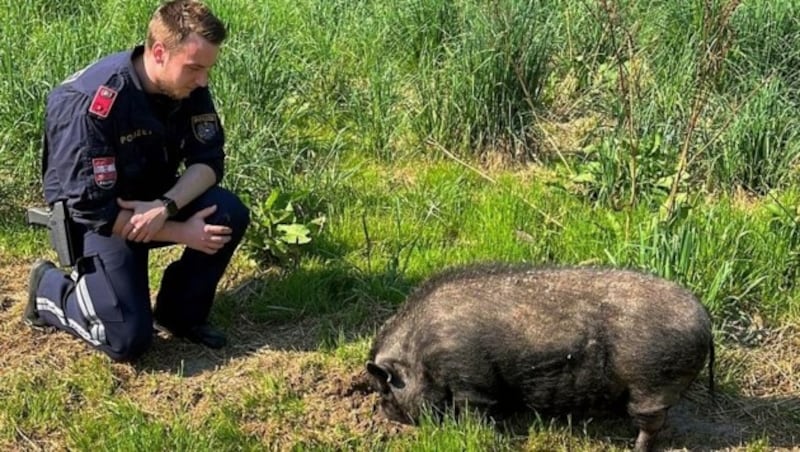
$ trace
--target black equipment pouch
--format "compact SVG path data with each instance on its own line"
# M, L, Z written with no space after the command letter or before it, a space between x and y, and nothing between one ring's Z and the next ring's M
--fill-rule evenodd
M60 265L66 267L73 266L80 256L80 237L77 232L75 224L71 221L66 205L66 201L58 201L51 208L43 207L33 207L27 209L27 221L28 225L44 226L49 229L49 233L51 245L56 251Z

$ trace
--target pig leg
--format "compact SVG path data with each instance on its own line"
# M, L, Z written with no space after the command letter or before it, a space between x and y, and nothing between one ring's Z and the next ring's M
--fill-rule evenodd
M468 389L457 390L453 392L452 400L452 404L456 414L465 414L469 412L476 412L482 415L489 415L493 414L493 408L498 404L494 398L480 390L470 388Z
M655 394L649 390L638 390L631 387L630 397L627 408L629 414L632 418L634 424L640 429L636 440L634 450L637 452L648 452L653 450L657 434L663 426L665 421L667 409L669 405L662 394Z
M680 394L687 384L684 380L676 380L673 384L666 386L656 386L652 384L638 384L630 387L629 398L627 408L629 414L632 418L634 423L639 429L639 434L636 441L635 448L637 452L653 451L657 435L664 425L668 409L679 401Z
M649 412L637 412L631 411L634 423L639 429L639 433L636 441L634 450L637 452L648 452L654 449L656 436L663 426L665 421L667 409L665 408L660 410Z

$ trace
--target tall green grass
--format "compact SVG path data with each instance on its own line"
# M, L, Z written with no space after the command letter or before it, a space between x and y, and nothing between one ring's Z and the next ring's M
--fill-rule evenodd
M232 34L213 82L233 145L249 158L232 152L233 174L240 178L278 183L289 167L270 173L261 168L346 148L388 159L424 150L436 154L435 142L460 155L478 155L497 150L517 156L537 156L543 145L536 123L543 117L565 118L598 114L612 127L596 136L612 135L612 147L632 149L628 160L643 160L639 175L634 164L628 179L653 179L670 172L686 134L695 96L702 91L707 97L698 127L702 136L692 143L692 177L702 188L725 191L738 186L761 193L786 185L794 165L797 98L797 32L792 28L799 5L792 1L741 4L723 24L713 20L733 1L699 2L612 1L608 10L601 3L521 0L490 5L468 0L420 0L395 2L305 2L211 3L230 24ZM141 42L150 7L148 2L77 3L69 8L31 1L7 2L2 19L20 31L2 36L2 155L5 171L21 180L35 180L44 94L51 87L99 56ZM636 155L657 137L662 142L659 172L647 168L648 155ZM558 80L574 76L576 83L566 92L552 92ZM714 75L702 72L716 58Z
M610 2L606 3L518 1L490 5L466 0L429 0L345 3L308 1L262 3L210 2L231 27L231 37L214 72L213 86L229 137L227 183L252 206L264 201L272 190L281 190L309 215L326 214L332 223L318 240L318 266L343 265L341 272L411 274L416 280L443 266L478 259L528 260L536 262L601 262L635 266L681 280L718 300L755 298L779 313L782 274L792 272L790 254L780 271L757 260L759 246L789 254L784 237L760 223L736 219L737 209L705 208L706 194L733 193L739 188L758 196L794 186L798 153L796 79L790 67L796 59L796 32L791 28L798 1L739 5L725 20L713 18L734 3ZM69 8L32 1L4 3L2 21L20 32L2 34L1 156L4 224L17 228L21 207L40 200L39 155L43 101L48 89L99 56L140 43L150 6L147 2L78 2ZM540 158L553 171L551 184L543 186L532 180L491 182L447 156L484 157L495 153ZM596 114L605 126L590 132L583 148L568 150L563 160L548 160L537 120L563 120ZM675 183L692 214L675 222L649 220L648 214L661 208ZM381 164L406 165L414 181L406 183ZM676 172L683 143L688 143L688 166L683 175ZM698 95L704 99L694 131L688 128ZM703 76L701 69L717 56L716 72ZM319 292L320 305L336 305L326 290ZM555 80L572 77L576 80L566 92ZM728 47L722 50L706 47L717 39ZM422 171L419 158L432 162L444 159ZM577 178L567 179L564 168L576 168ZM642 204L627 207L635 190ZM394 291L375 288L394 300Z

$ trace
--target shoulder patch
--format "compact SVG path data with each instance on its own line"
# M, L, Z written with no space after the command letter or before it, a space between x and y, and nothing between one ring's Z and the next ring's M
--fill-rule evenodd
M196 139L201 143L205 144L212 139L218 134L220 129L217 115L214 113L209 113L207 114L197 115L191 117L191 123L193 132Z
M117 91L104 85L100 85L93 98L90 105L89 112L100 118L105 118L109 115L117 96Z
M115 162L115 157L101 157L92 159L93 172L95 184L99 187L107 190L113 188L117 180L117 172Z

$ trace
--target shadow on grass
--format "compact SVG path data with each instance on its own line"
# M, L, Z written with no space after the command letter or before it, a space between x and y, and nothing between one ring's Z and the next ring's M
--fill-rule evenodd
M800 395L789 395L752 397L736 394L719 394L712 402L705 393L693 388L682 402L671 409L662 440L672 448L682 448L699 451L706 450L716 450L744 445L761 445L768 449L778 448L795 450L800 444Z
M800 396L749 397L735 394L718 394L714 400L709 397L705 385L695 383L677 405L669 410L665 425L657 437L657 449L703 451L735 449L746 446L757 446L769 449L794 450L800 446ZM596 442L602 442L605 447L632 448L638 432L630 417L622 413L608 413L602 412L587 416L538 417L530 414L521 414L497 425L499 431L510 436L521 446L528 442L536 443L539 431L551 435L545 441L553 442L552 435L560 439L559 446L569 449L586 448L593 450ZM588 439L591 445L581 444Z
M358 269L333 265L327 268L299 269L284 273L279 272L243 281L236 286L218 294L210 319L228 335L228 345L220 350L214 350L180 339L158 333L151 348L135 366L142 371L176 372L188 378L212 370L234 360L264 351L312 351L329 350L341 344L371 336L392 313L412 287L399 272L366 273Z

